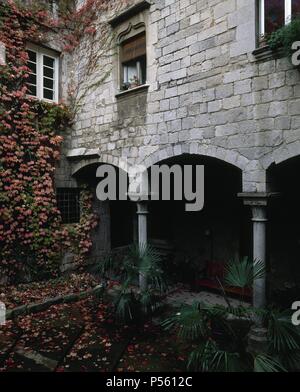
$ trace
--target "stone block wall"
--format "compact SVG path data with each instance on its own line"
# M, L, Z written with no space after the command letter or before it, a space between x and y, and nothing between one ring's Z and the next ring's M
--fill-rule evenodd
M149 166L163 159L186 153L199 154L218 158L239 167L243 172L243 191L267 191L266 170L270 165L300 154L300 72L291 65L288 59L269 56L259 60L253 55L257 41L257 9L255 0L152 0L150 8L134 16L111 29L113 45L98 72L84 82L90 86L81 102L66 154L72 156L71 173L92 162L106 162L118 164L118 158L126 156L133 163L142 163ZM119 95L119 63L117 51L117 38L120 33L139 22L145 23L147 44L147 88ZM65 81L73 73L82 72L89 45L82 44L65 74ZM103 77L104 69L107 76L98 84L93 83Z

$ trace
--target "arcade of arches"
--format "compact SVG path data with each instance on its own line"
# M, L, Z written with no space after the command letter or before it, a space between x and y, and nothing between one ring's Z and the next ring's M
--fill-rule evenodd
M246 256L266 262L268 274L266 279L255 281L253 293L254 306L262 307L272 291L272 296L282 296L284 289L296 289L300 276L300 209L299 204L300 186L297 180L297 174L300 169L300 157L290 159L277 165L273 164L267 169L268 193L242 193L242 170L219 159L196 155L184 154L179 156L162 161L158 164L175 165L205 165L205 201L203 210L194 212L185 212L184 201L166 201L160 200L135 202L131 201L100 201L95 198L95 208L99 211L101 223L98 230L94 235L93 253L96 257L111 250L121 249L136 241L146 241L159 249L164 255L168 255L165 265L166 274L170 280L193 284L196 277L202 273L209 262L225 263L231 259ZM87 183L95 190L98 180L95 174L100 162L79 169L75 176L78 184Z

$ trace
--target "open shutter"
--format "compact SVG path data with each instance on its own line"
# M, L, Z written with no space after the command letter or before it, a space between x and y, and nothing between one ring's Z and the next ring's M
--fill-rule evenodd
M135 59L142 56L146 55L146 38L145 33L141 35L137 36L130 40L125 42L126 43L122 44L121 51L121 62L124 63Z

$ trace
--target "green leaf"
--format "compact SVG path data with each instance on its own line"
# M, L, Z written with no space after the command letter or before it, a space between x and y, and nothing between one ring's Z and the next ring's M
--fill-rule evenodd
M254 362L254 371L257 372L285 372L286 370L279 361L278 361L270 356L264 354L260 354L255 357Z
M243 371L244 365L238 353L219 350L217 345L215 341L211 340L206 340L208 341L202 343L199 347L190 354L188 362L188 369L197 371L208 372L238 372Z
M210 333L210 326L209 328L207 313L200 308L200 304L196 303L192 305L185 305L178 313L164 321L162 324L165 329L179 328L178 336L182 338L190 340L194 340L200 337L208 337Z
M277 50L278 48L282 48L285 55L291 59L293 53L292 44L297 41L299 41L300 33L300 16L295 16L297 17L292 18L291 22L279 29L274 32L268 37L267 42L272 50Z
M265 267L264 263L259 260L252 260L245 256L242 260L233 260L228 263L225 267L225 273L224 282L229 286L244 288L248 288L252 287L254 280L262 278L265 276Z
M300 328L292 324L291 319L291 311L285 311L281 312L277 311L271 311L268 316L268 335L271 347L276 353L281 353L286 352L292 350L300 350Z
M125 291L121 292L116 302L116 315L118 319L125 322L127 321L131 321L135 318L136 306L136 301L134 296L132 292L123 292Z
M141 294L140 298L140 302L142 307L142 311L146 314L149 314L153 312L157 307L159 298L152 293L152 291L148 290L144 290Z

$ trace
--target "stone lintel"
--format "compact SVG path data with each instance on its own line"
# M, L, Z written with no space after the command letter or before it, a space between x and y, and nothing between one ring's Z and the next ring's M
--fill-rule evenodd
M150 7L151 5L150 1L146 0L142 0L130 7L125 9L108 21L108 22L113 28L130 18Z
M93 149L79 148L75 148L77 149L72 149L67 152L66 156L69 160L73 160L83 158L87 158L98 157L100 156L100 152L99 149Z
M241 192L243 193L238 193L238 197L243 199L245 205L254 206L267 206L269 198L277 197L280 194L277 192Z

